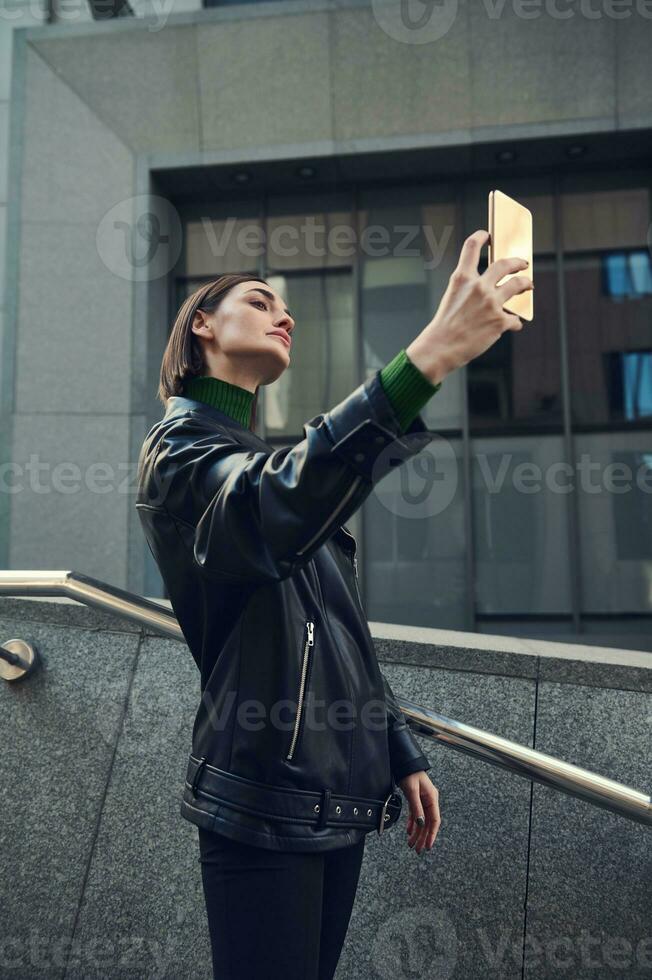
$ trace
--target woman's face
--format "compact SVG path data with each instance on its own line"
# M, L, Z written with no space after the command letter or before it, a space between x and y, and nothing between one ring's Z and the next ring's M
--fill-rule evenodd
M205 348L208 365L219 376L225 360L232 369L236 364L257 384L266 384L275 381L289 364L294 326L294 321L286 307L283 299L269 285L252 280L236 284L224 297L218 309L212 314L205 317L206 328L210 328L210 335L204 330L193 330L209 342Z

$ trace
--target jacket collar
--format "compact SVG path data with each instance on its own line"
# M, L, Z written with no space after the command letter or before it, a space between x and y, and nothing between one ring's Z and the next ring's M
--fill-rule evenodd
M227 427L241 442L245 441L251 444L272 448L267 443L245 425L222 410L201 400L184 395L175 395L168 399L163 421L167 422L190 412L196 413Z
M166 410L163 421L167 422L174 418L183 416L191 412L201 415L228 428L240 443L245 443L252 447L271 451L273 447L248 428L221 410L202 401L182 395L178 395L168 398ZM347 551L353 554L357 547L356 539L346 526L342 525L336 531L334 535L341 546Z

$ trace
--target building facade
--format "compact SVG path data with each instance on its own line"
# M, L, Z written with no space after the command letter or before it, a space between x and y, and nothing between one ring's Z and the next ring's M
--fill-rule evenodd
M179 304L196 286L226 271L265 277L282 293L297 322L291 365L263 394L258 429L277 448L300 441L303 422L330 408L408 344L434 315L467 234L488 226L487 193L496 187L532 208L534 223L535 318L446 379L421 415L437 437L418 459L383 481L349 524L359 541L362 588L370 620L652 650L652 98L647 63L652 37L652 10L632 1L628 17L616 17L610 4L570 5L570 18L543 2L534 18L514 4L448 3L423 23L400 16L398 3L284 1L168 11L139 7L134 17L22 28L14 32L8 159L7 236L1 382L5 483L0 558L8 568L69 568L147 595L165 595L134 510L135 462L143 436L164 410L155 397L162 353Z

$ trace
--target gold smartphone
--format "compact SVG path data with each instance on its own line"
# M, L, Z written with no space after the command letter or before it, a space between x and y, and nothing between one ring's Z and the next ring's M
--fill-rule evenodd
M489 192L488 205L489 214L488 227L490 236L488 260L489 264L506 257L520 257L530 262L527 268L506 275L499 280L496 285L501 285L515 275L524 276L533 281L532 255L533 251L533 227L531 210L497 189ZM529 289L511 297L502 308L530 322L533 318L533 290Z

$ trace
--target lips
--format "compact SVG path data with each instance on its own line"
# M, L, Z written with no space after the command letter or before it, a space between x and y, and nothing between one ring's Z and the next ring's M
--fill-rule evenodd
M291 340L289 334L285 331L281 329L269 332L269 335L273 335L281 337L289 348L291 345Z

